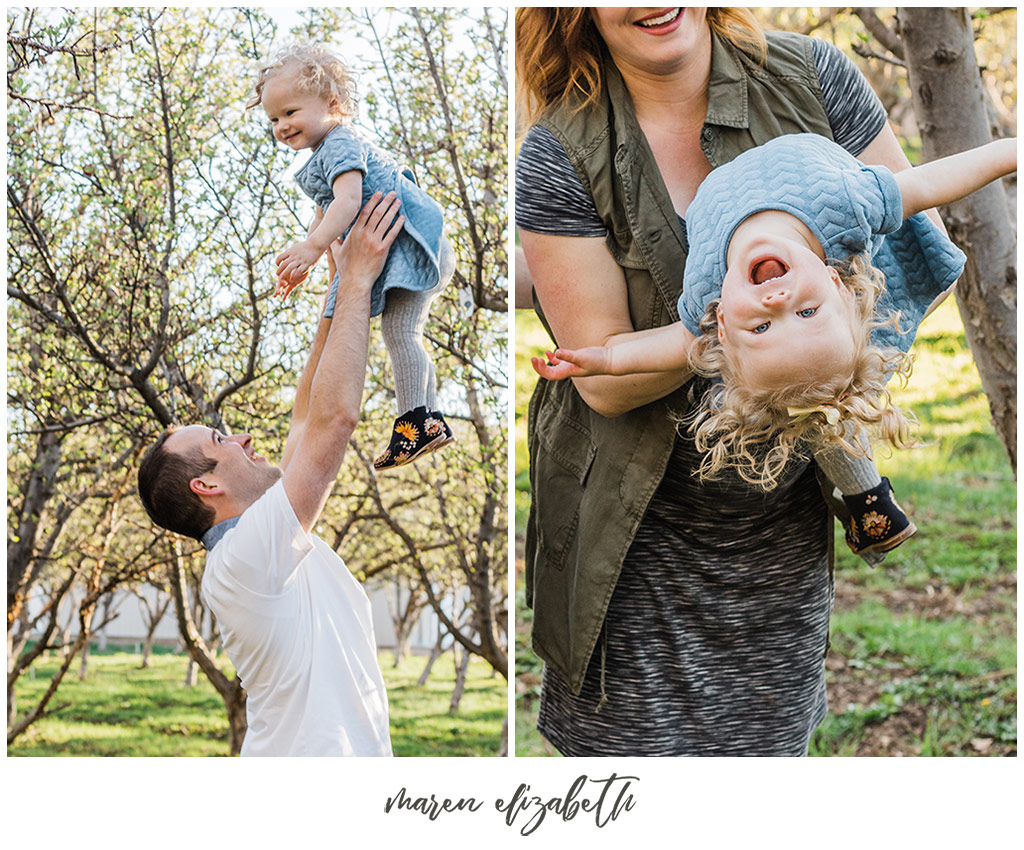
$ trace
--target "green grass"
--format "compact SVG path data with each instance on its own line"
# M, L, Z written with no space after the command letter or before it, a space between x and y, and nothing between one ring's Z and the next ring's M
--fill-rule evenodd
M923 325L915 346L915 369L908 385L893 392L897 403L918 415L918 448L877 456L879 468L892 481L898 500L918 526L918 533L873 570L846 549L840 527L836 526L836 606L831 625L832 648L828 660L829 715L812 738L811 756L887 755L999 756L1016 754L1016 483L1003 447L991 428L989 411L952 297ZM543 756L555 754L535 730L542 663L530 649L530 612L517 594L517 686L516 755ZM521 312L516 315L517 379L516 406L523 414L522 435L517 427L516 518L529 509L525 451L525 406L534 383L526 355L540 353L547 337L533 315ZM521 562L516 565L521 587Z
M32 726L7 749L8 756L216 756L228 754L227 720L221 699L201 672L194 688L184 687L187 657L167 652L154 654L150 669L138 669L140 655L122 652L91 653L86 681L77 680L77 663L73 664L50 705L68 702L70 706ZM507 687L504 678L490 676L490 666L475 657L470 663L466 690L456 716L447 712L454 681L454 664L450 653L438 660L425 687L415 686L426 659L420 656L407 658L394 670L390 653L381 652L380 660L388 689L393 750L396 756L496 756L507 706ZM25 710L45 691L58 665L54 659L37 662L34 680L25 675L18 682L19 705Z

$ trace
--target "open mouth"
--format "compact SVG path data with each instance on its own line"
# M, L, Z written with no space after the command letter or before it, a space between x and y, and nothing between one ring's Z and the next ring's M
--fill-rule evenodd
M647 29L653 29L667 25L675 22L682 13L684 7L678 7L637 21L636 20L635 25Z
M788 271L788 267L780 259L773 257L760 259L755 261L750 270L749 277L750 282L757 285L782 277Z

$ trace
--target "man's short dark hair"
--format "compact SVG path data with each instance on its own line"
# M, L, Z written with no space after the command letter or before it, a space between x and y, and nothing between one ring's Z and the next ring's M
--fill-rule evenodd
M166 450L166 440L180 427L173 424L167 428L147 451L140 464L138 475L138 489L143 506L154 523L169 530L199 540L214 523L215 512L190 489L190 481L211 471L216 467L217 461L206 457L199 448L185 454Z

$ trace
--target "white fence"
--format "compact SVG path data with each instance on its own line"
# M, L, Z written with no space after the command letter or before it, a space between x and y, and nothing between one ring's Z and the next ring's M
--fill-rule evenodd
M118 645L143 644L148 630L144 603L136 594L126 590L116 590L106 610L113 618L104 627L95 629L94 641L102 646L108 642ZM392 584L370 583L365 587L371 601L375 638L379 649L393 648L396 641L388 600L394 603L396 592L400 594L399 602L405 605L409 592ZM421 611L410 633L409 647L412 652L427 652L436 643L439 621L434 611L428 607ZM158 645L171 646L178 642L179 634L173 600L157 625L154 637ZM60 625L70 624L69 637L77 636L79 630L77 612L80 593L74 598L63 602L58 616ZM157 589L146 584L138 590L154 610L157 602ZM34 598L29 603L30 616L38 612L44 603L42 599ZM95 622L98 627L104 615L104 605L100 604ZM442 603L449 615L453 600L449 595ZM209 634L208 618L202 625L201 631L204 636ZM452 641L449 637L445 642L446 647ZM460 597L460 606L466 601Z

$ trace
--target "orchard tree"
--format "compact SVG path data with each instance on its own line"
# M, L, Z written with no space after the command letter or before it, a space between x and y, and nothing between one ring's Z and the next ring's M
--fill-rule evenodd
M260 8L13 10L8 12L8 316L9 320L8 587L8 738L53 708L18 716L13 684L59 629L57 611L73 586L84 594L73 652L80 651L100 600L114 588L166 570L183 644L223 698L230 723L229 751L238 753L245 733L245 694L235 674L221 670L215 622L203 629L196 608L204 558L199 546L152 528L133 494L136 466L141 450L170 422L200 422L229 432L245 430L279 454L290 417L292 390L315 330L323 273L285 306L271 300L274 255L307 223L310 208L284 174L292 154L276 147L262 119L244 111L257 62L286 37ZM404 567L443 613L446 577L457 571L475 583L472 631L452 622L463 644L505 673L500 622L506 591L505 447L506 105L504 10L412 10L362 13L373 26L355 28L375 58L364 66L364 126L412 167L424 188L442 204L459 265L455 281L438 303L426 333L436 352L441 402L460 442L411 469L377 483L365 459L385 444L395 412L384 349L375 335L362 424L321 527L343 529L332 542L360 576L381 575L397 550L407 554ZM297 35L325 40L352 30L356 12L310 8ZM42 611L26 605L35 587ZM23 641L43 630L34 650Z
M1016 394L1017 370L1016 309L1017 305L1016 232L1002 183L997 181L939 211L952 239L967 255L967 266L955 290L967 337L992 412L993 422L1016 472L1017 405ZM898 21L904 47L915 115L920 128L925 160L933 160L992 141L986 93L974 48L974 27L967 8L938 8L900 7Z

